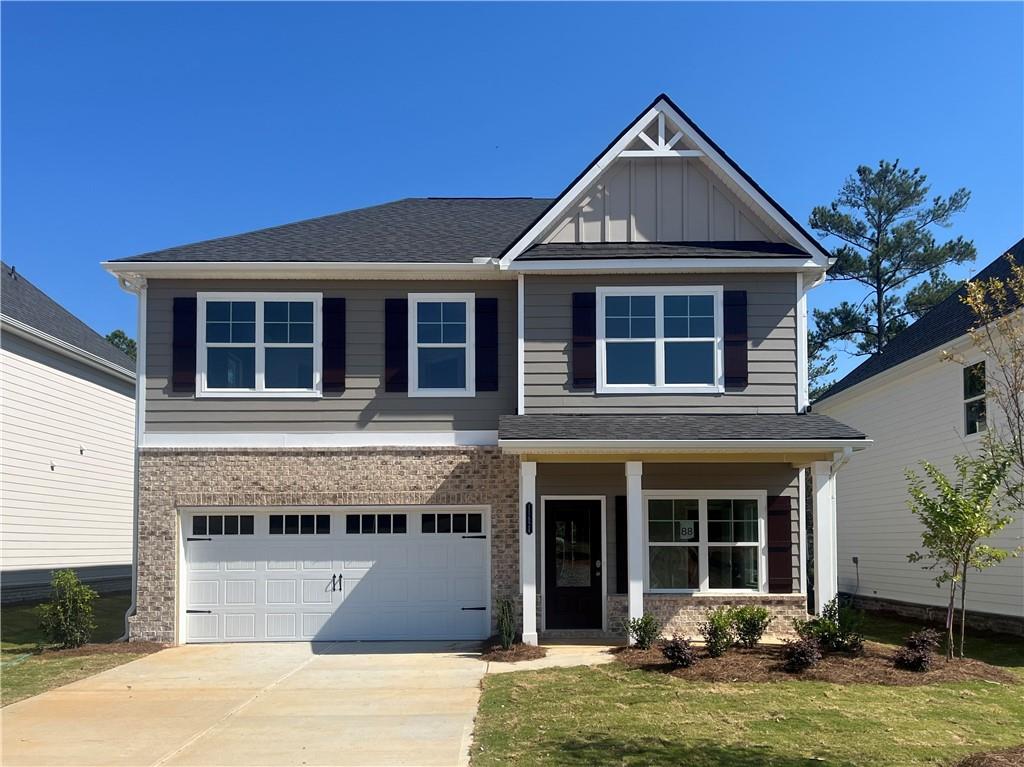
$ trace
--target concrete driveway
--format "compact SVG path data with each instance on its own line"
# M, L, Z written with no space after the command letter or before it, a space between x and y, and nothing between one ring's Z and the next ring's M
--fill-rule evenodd
M2 709L2 763L7 767L19 765L194 766L361 765L458 765L468 763L468 746L486 664L473 657L477 646L448 643L294 643L184 646L169 649Z

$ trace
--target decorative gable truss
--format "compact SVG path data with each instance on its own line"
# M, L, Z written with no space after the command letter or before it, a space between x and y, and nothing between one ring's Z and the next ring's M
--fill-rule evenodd
M808 253L809 265L824 269L828 264L828 253L663 94L618 136L503 255L500 267L508 268L513 260L535 244L560 243L726 242L776 242L794 246Z

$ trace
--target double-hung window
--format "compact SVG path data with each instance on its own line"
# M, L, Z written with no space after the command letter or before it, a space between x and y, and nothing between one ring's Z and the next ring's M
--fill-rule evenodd
M475 396L474 324L474 294L457 294L409 294L409 366L410 376L409 395L422 397L435 396Z
M986 378L985 361L963 367L963 391L965 435L972 435L981 433L987 430L986 409Z
M321 391L321 295L312 293L280 294L198 293L197 370L199 396L319 396Z
M623 287L597 288L598 393L638 393L661 392L692 393L719 392L724 390L723 363L722 288L679 286L645 288Z
M652 592L720 592L767 591L766 494L761 492L735 491L655 491L645 495L646 589Z

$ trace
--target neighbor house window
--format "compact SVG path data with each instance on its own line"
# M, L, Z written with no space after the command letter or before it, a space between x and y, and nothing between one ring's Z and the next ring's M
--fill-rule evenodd
M647 566L647 589L651 591L767 591L765 533L766 495L761 493L733 492L659 492L648 495L645 499Z
M714 287L623 288L597 288L598 310L598 391L603 393L688 392L717 392L723 390L722 333L722 289Z
M409 299L409 347L410 396L473 396L475 392L474 331L474 298L472 294L410 294Z
M318 396L321 388L321 298L320 294L249 294L199 293L198 298L198 391L201 396Z
M963 368L963 386L965 433L969 435L980 433L987 429L985 391L986 393L986 374L984 361Z

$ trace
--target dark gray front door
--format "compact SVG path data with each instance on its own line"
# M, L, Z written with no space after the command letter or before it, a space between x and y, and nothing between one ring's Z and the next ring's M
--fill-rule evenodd
M545 582L544 601L546 613L546 629L602 629L602 608L601 571L602 562L601 513L601 502L597 500L569 499L565 500L547 500L544 507L545 541Z

